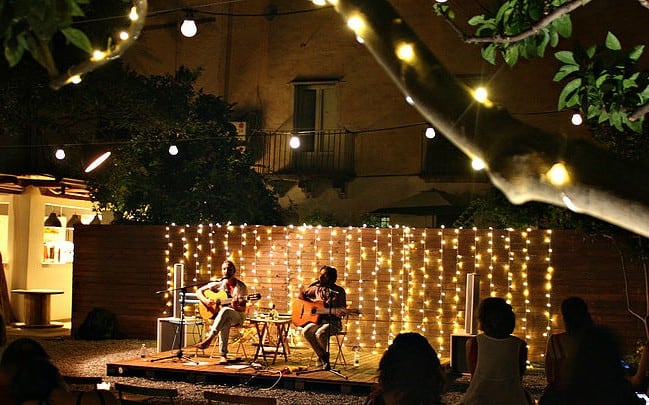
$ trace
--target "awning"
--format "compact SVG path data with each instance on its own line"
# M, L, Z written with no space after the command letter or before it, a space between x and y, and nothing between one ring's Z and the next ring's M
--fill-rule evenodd
M453 202L454 198L451 194L432 188L434 189L423 191L392 203L390 205L373 210L372 213L383 214L427 215L432 215L456 212L462 208L454 206Z
M0 173L0 193L17 194L22 194L28 186L38 187L42 195L46 195L66 198L86 200L90 200L90 193L87 187L87 183L82 180L67 178L58 179L50 175L24 175L4 174Z

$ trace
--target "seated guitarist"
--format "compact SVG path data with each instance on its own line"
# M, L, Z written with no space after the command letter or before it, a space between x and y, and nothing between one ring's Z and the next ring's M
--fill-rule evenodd
M330 369L328 345L328 338L341 330L342 326L341 316L346 306L346 292L342 287L336 284L337 276L337 272L336 268L324 265L320 270L320 275L318 281L314 282L305 290L300 294L300 298L314 302L318 301L322 301L325 308L331 308L331 315L325 314L318 317L317 323L310 322L303 326L303 335L319 358L317 365L322 367L326 370Z
M219 345L220 353L220 358L217 364L227 364L228 340L231 326L242 325L245 319L247 288L246 284L235 277L236 268L233 262L229 260L225 260L222 265L222 270L223 278L218 281L212 281L199 288L196 293L197 298L215 315L213 323L204 340L194 346L200 349L204 349L208 347L214 337L218 334L220 339ZM228 298L232 298L230 306L221 306L219 300L216 301L210 298L206 297L205 292L209 290L216 292L222 291L227 294Z

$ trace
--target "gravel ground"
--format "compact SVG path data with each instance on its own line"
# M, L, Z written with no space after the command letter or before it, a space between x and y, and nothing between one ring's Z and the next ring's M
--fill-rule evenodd
M178 389L180 393L179 404L206 404L201 394L205 390L233 393L243 395L269 396L279 398L280 404L297 404L312 405L317 403L324 404L363 404L364 397L340 394L319 393L272 388L214 385L205 385L176 381L149 380L144 378L126 377L106 377L106 364L108 363L138 356L139 350L143 342L149 347L155 347L156 342L152 340L113 340L93 341L75 340L68 338L36 338L45 348L63 374L78 376L102 376L105 382L116 382ZM453 381L443 399L445 404L452 405L459 402L468 385L468 377L462 376ZM525 376L524 382L534 399L538 398L544 386L544 376L542 370L536 369Z

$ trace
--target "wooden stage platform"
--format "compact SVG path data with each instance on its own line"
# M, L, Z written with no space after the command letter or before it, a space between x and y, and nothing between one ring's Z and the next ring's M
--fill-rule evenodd
M286 360L280 352L273 365L271 354L266 364L261 356L253 362L256 346L246 345L237 352L229 355L231 362L227 365L217 365L218 357L210 358L211 349L203 351L188 346L182 350L183 358L178 358L178 349L159 353L143 358L135 358L107 364L107 376L141 377L160 380L171 380L209 384L242 385L328 392L338 392L347 394L366 395L371 391L375 382L380 355L361 350L359 366L353 367L354 352L346 348L342 349L348 365L342 365L340 359L336 367L337 373L317 369L311 359L312 349L305 347L291 347ZM332 351L332 362L337 354Z

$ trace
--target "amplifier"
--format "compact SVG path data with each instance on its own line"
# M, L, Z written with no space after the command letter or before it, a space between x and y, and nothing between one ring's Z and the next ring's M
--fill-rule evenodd
M180 318L171 317L157 318L157 352L161 352L179 349L180 327ZM194 345L202 340L204 323L201 318L191 317L185 317L183 328L184 335L182 343L184 347Z
M450 343L451 353L450 364L451 368L454 373L465 374L469 374L469 367L466 358L466 344L467 340L476 336L471 334L452 334L451 337L451 345Z

